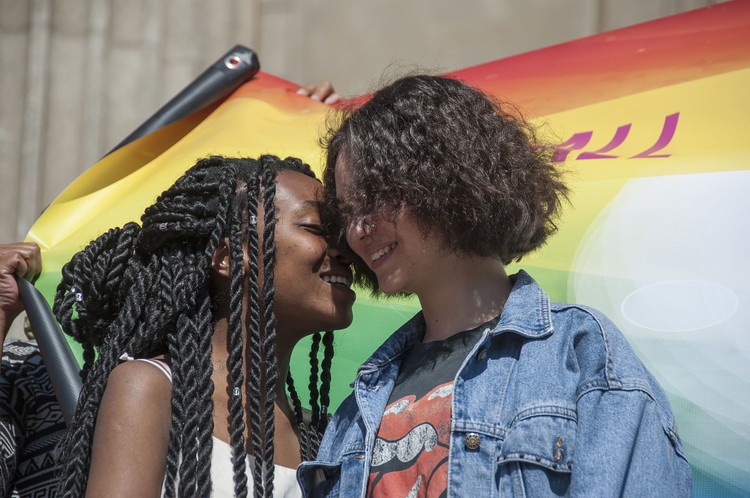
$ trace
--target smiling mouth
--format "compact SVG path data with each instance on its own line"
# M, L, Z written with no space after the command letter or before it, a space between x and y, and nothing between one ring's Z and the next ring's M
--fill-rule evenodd
M332 285L340 285L345 287L350 288L352 283L352 279L348 277L339 275L325 275L320 277L326 282Z
M395 248L397 244L393 243L377 251L373 254L370 256L370 260L372 264L390 252Z

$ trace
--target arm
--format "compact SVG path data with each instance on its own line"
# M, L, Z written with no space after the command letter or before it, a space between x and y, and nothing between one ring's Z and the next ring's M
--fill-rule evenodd
M24 309L19 293L18 287L15 277L17 275L32 281L41 271L41 254L38 246L33 243L13 243L11 244L0 244L0 356L2 352L2 345L13 321Z
M143 362L127 362L116 367L110 375L98 413L94 435L86 496L94 497L156 497L160 496L166 468L166 461L171 421L171 382L155 367Z
M662 407L646 392L638 389L623 390L595 390L582 395L578 402L578 427L576 435L573 471L570 492L572 496L640 496L691 497L692 483L691 471L673 427L665 424L665 412L669 407Z

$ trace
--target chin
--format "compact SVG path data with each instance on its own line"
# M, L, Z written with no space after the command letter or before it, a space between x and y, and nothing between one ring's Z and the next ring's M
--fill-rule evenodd
M316 319L308 318L308 324L314 324L316 330L321 331L332 331L344 329L350 326L353 321L353 312L351 307L347 307L347 309L332 309L327 313L323 315L318 315Z
M386 283L383 285L378 284L379 291L389 296L400 295L406 292L402 287L398 285L394 285L391 283Z
M344 329L348 327L352 324L353 320L353 316L351 312L343 316L337 317L337 319L332 322L330 327L325 330L340 330Z

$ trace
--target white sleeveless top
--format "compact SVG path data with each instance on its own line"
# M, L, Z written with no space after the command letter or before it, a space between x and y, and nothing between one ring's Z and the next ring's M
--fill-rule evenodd
M231 463L232 451L230 445L216 437L212 437L211 475L213 488L212 496L216 498L230 497L234 496L233 470ZM298 498L302 496L296 477L296 470L274 464L274 498ZM143 361L156 367L172 382L171 370L165 362L159 360L145 359L135 359L124 353L119 359L126 361ZM246 465L246 473L248 480L249 495L252 495L253 484L252 467L254 460L253 456L247 454Z

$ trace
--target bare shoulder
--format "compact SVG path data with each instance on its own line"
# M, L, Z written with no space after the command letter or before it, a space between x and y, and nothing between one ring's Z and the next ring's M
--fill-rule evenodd
M125 424L136 432L139 427L145 429L167 431L171 420L171 394L172 386L169 380L159 368L146 362L136 361L129 361L118 365L110 374L103 397L98 419L101 423L113 422L118 425Z
M120 364L110 374L100 406L94 432L87 496L112 496L113 489L129 490L130 496L157 496L164 476L171 421L171 382L158 367L146 362L134 361Z
M127 361L122 363L113 369L108 379L106 390L111 391L123 392L132 396L157 396L161 399L166 395L168 401L171 394L171 382L165 374L163 370L151 363L143 361Z

